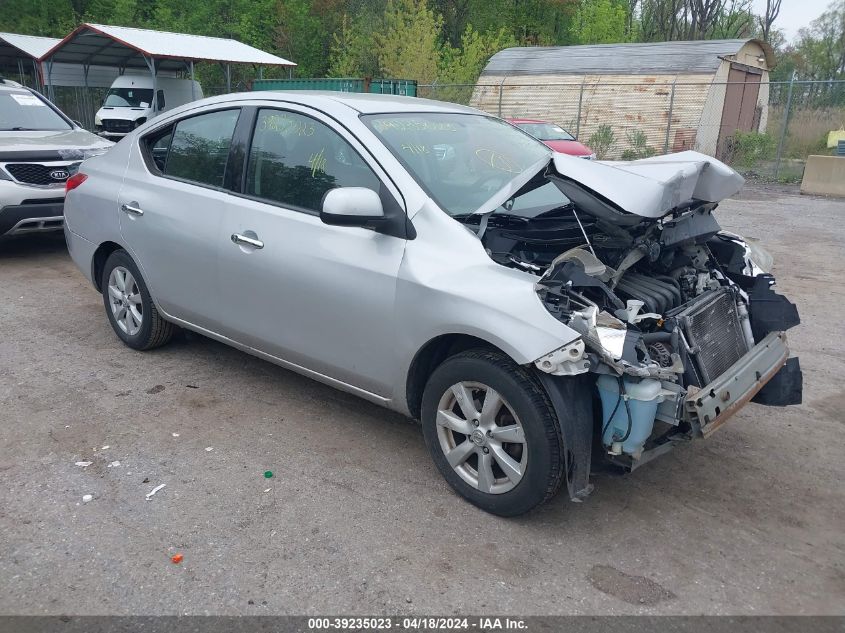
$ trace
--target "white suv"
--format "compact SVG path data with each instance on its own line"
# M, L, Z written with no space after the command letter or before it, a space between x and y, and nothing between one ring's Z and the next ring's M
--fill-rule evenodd
M65 181L74 173L85 158L104 153L113 143L84 130L38 93L11 81L0 79L0 237L39 231L58 230L62 229Z

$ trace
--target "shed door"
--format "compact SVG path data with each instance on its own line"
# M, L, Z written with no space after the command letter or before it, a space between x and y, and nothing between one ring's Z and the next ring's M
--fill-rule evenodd
M729 140L737 130L744 131L753 131L756 121L756 109L762 72L758 70L732 64L729 74L726 90L719 136L718 152L719 158L725 158L729 150Z

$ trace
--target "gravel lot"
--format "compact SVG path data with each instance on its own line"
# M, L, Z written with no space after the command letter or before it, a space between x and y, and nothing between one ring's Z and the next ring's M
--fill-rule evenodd
M596 493L583 504L573 504L562 495L532 514L511 521L486 515L453 495L430 461L418 426L397 415L193 334L155 352L137 353L123 346L109 329L101 299L71 263L60 235L0 243L0 614L278 614L377 613L620 614L845 614L845 468L843 464L845 341L841 315L845 302L845 202L797 196L792 189L749 188L742 198L724 202L718 214L724 227L765 243L774 257L780 290L797 302L804 323L789 334L805 373L804 405L781 410L750 405L713 437L668 455L627 477L595 476ZM144 495L160 483L167 485L147 502ZM174 552L185 556L181 565L169 561Z

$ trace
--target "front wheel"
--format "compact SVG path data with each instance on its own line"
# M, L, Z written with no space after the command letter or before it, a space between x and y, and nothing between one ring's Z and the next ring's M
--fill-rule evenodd
M114 332L127 346L139 350L147 350L166 344L172 337L176 326L162 318L155 306L147 287L136 264L125 250L117 250L109 256L104 266L101 284L106 313Z
M531 373L500 353L483 350L471 350L446 359L431 375L424 391L421 416L425 441L440 472L452 487L467 500L486 511L502 516L515 516L526 512L552 497L560 486L564 471L563 448L558 422L546 392Z

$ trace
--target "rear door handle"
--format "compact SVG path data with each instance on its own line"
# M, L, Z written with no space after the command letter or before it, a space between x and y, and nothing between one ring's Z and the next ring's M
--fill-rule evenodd
M120 209L125 213L137 216L141 216L145 213L141 208L137 206L138 202L127 203L121 204Z
M264 242L258 239L249 237L244 235L235 233L231 235L231 239L233 243L240 245L250 246L257 249L262 249L264 246Z

